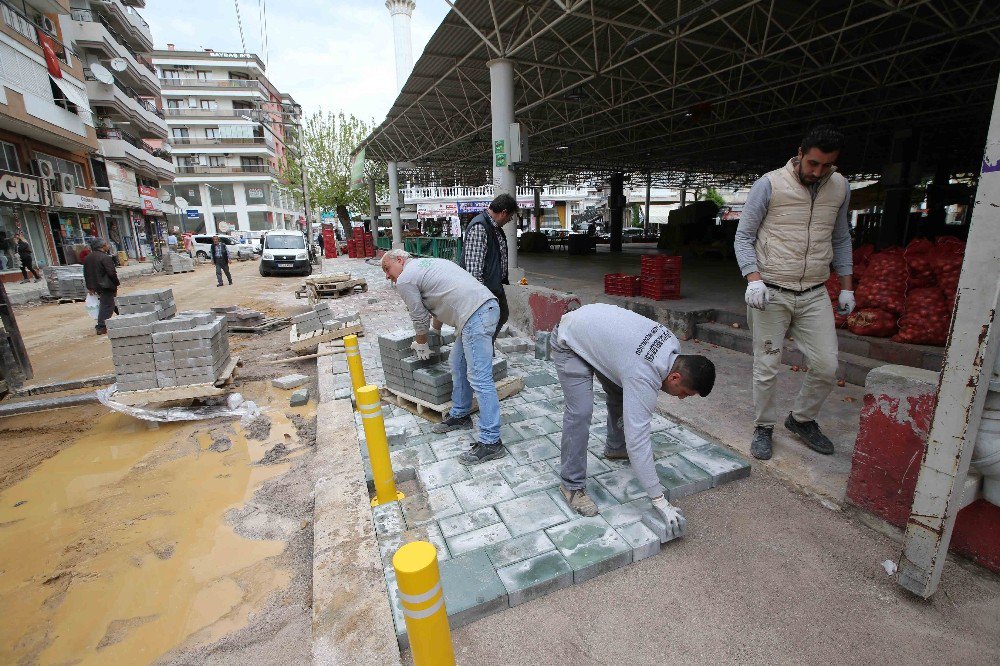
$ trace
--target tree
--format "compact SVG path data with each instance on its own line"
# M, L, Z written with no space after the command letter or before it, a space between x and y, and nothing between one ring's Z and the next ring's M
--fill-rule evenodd
M705 200L714 202L720 209L726 207L726 203L724 198L713 186L706 189L703 199Z
M294 151L287 151L282 169L282 177L291 182L301 202L301 189L294 187L301 183L303 166L308 176L310 207L313 212L335 211L347 235L351 233L350 224L351 214L367 211L369 204L369 189L365 187L351 188L351 166L355 149L374 127L374 120L369 124L353 116L320 109L307 117L301 128L301 136L296 136L294 131L290 133L290 144L295 147ZM377 169L367 170L375 178ZM296 151L304 153L304 162L301 156Z

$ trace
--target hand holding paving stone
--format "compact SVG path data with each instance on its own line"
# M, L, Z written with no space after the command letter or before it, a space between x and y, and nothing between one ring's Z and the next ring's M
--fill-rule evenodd
M430 351L428 343L419 343L415 341L411 345L411 349L415 352L416 356L421 360L426 360L430 358Z
M668 502L664 496L652 499L653 506L660 515L665 523L668 537L679 537L686 533L686 520L679 509Z

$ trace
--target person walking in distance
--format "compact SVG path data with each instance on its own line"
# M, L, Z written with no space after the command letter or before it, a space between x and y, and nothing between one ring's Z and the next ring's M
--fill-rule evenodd
M28 275L29 269L33 277L35 282L39 282L41 279L39 274L33 263L33 253L30 245L21 233L15 236L16 248L21 264L21 270L23 278L22 283L26 283L30 282Z
M91 251L85 259L83 264L85 283L88 293L99 296L99 308L97 322L95 328L97 335L107 334L106 321L116 311L115 300L117 289L120 283L112 257L108 253L110 249L109 243L105 240L100 238L94 238L90 240Z
M223 287L223 282L222 275L225 274L229 285L233 284L229 266L230 260L227 246L222 243L219 235L213 236L211 251L212 260L214 264L218 283L216 287Z
M773 430L778 415L774 390L786 334L790 332L806 359L808 370L792 409L783 424L812 450L825 455L834 454L834 445L820 429L815 419L835 384L838 361L838 343L833 312L825 286L832 264L842 284L838 300L838 314L849 315L855 307L852 279L852 245L848 218L850 186L835 166L844 141L842 133L827 124L810 130L800 143L797 155L782 167L764 175L753 184L744 206L734 243L738 264L748 283L745 296L753 342L753 393L755 427L750 454L763 461L772 457Z
M518 209L516 201L510 194L501 194L493 199L488 208L472 219L466 229L463 244L462 256L459 265L466 269L473 277L489 289L497 299L500 310L500 317L493 339L494 343L500 330L509 318L509 308L504 289L504 284L509 284L508 275L508 249L503 227L516 217Z

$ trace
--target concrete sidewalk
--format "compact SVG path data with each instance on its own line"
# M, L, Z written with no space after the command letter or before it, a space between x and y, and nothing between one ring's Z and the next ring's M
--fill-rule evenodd
M4 286L13 305L20 305L39 300L43 297L50 295L45 280L38 282L30 282L26 284L14 283L5 283ZM153 273L152 263L144 262L117 268L117 272L120 280L125 280Z

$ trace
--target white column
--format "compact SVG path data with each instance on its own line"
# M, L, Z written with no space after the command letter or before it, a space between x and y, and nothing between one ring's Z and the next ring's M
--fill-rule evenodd
M401 90L407 79L413 67L413 63L410 26L412 14L415 8L415 0L386 0L385 5L390 13L393 26L397 91Z
M936 591L947 555L957 513L964 506L961 501L997 353L999 330L994 316L1000 300L1000 235L1000 211L995 202L1000 201L1000 93L998 86L989 127L980 181L978 185L947 350L938 386L937 402L906 528L903 553L899 563L897 582L905 588L925 599Z
M391 160L388 164L389 195L390 211L392 223L392 249L399 249L403 248L401 215L400 208L402 204L399 194L398 181L397 162Z
M513 62L506 59L495 59L488 62L491 88L492 136L492 152L491 159L493 163L494 196L506 193L516 198L516 175L509 167L509 125L514 122ZM524 272L518 268L517 257L517 238L515 224L506 224L504 229L507 240L509 278L512 284L522 278ZM503 164L497 167L498 161Z

